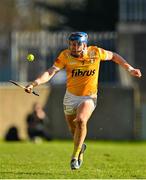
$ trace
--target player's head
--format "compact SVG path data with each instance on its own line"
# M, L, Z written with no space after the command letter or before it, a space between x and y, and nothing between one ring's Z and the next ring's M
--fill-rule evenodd
M74 56L78 57L82 54L83 54L86 49L88 40L88 36L87 33L83 32L74 32L70 34L69 39L69 49L71 50L71 54Z

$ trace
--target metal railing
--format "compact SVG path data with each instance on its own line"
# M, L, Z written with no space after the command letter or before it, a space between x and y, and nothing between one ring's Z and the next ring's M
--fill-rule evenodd
M119 0L119 20L122 22L146 22L146 0Z

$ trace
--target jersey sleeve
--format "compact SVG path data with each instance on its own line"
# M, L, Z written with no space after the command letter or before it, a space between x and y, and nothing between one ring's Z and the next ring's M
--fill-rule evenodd
M107 50L101 49L103 48L98 48L99 53L101 61L107 60L111 60L113 57L113 52Z
M65 59L65 54L63 50L56 59L53 65L53 67L54 67L59 70L64 68L65 66L65 61L66 57Z

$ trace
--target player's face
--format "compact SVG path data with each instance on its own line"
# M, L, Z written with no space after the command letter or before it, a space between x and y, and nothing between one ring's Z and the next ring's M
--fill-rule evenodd
M79 57L83 55L83 52L86 46L86 45L87 44L76 41L70 41L69 44L69 48L71 52L71 56L72 55L76 57Z

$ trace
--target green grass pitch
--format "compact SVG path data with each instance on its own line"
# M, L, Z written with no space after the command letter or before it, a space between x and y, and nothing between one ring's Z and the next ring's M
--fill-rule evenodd
M35 144L30 142L17 142L12 143L0 142L0 178L3 179L18 179L16 178L23 179L101 179L113 179L118 178L131 179L146 178L146 142L118 142L86 141L87 147L85 154L84 163L80 170L72 171L71 172L69 164L73 146L72 141L59 141L55 140L48 142L43 142L39 144Z

